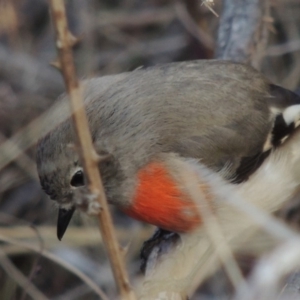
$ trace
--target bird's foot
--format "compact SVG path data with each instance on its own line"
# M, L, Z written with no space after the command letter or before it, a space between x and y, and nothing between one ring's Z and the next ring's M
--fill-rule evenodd
M74 193L74 199L77 207L81 210L90 215L97 215L99 214L101 210L101 206L99 202L97 200L98 196L99 195L95 193L91 193L87 187L82 187L84 188L77 189Z

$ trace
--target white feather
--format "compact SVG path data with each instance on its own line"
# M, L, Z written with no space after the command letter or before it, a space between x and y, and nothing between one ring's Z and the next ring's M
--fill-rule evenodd
M293 105L286 108L283 112L283 117L287 125L289 125L293 122L299 121L300 115L300 106L299 104L297 105Z

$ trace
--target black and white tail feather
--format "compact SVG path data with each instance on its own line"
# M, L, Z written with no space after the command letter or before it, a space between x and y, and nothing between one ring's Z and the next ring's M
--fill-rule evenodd
M257 170L272 151L284 142L295 130L300 124L300 97L298 94L277 85L271 84L270 87L270 91L271 97L269 97L269 101L270 109L273 115L274 121L273 126L264 144L261 152L249 157L244 157L241 161L232 183L240 183L247 180L251 174Z

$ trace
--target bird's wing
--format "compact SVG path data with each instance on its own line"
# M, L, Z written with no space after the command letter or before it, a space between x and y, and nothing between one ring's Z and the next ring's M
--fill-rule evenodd
M180 139L175 146L176 151L183 156L196 157L202 160L205 165L217 171L224 171L224 177L235 183L239 183L248 179L250 175L257 170L273 149L285 142L289 135L291 135L300 124L300 96L290 91L275 85L270 85L270 94L268 101L270 109L273 113L272 127L267 135L258 135L256 130L251 131L251 127L248 127L247 135L242 135L242 131L238 130L238 123L235 128L231 126L226 127L222 126L214 126L206 132ZM264 138L260 140L256 139L259 136Z
M228 179L238 182L243 181L259 167L269 152L264 152L262 143L256 141L250 131L248 136L244 136L234 129L218 126L214 126L210 131L202 134L186 137L178 141L174 147L175 151L181 155L181 156L199 158L202 163L213 170L220 172L221 171L223 176Z

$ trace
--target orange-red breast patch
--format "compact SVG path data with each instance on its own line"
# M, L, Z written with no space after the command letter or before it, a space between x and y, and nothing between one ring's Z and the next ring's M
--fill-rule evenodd
M137 179L138 179L138 183L135 195L131 206L123 209L125 213L134 218L157 226L167 230L178 232L187 232L196 228L201 223L201 219L196 204L183 193L176 182L167 171L163 163L157 162L152 162L138 172Z

